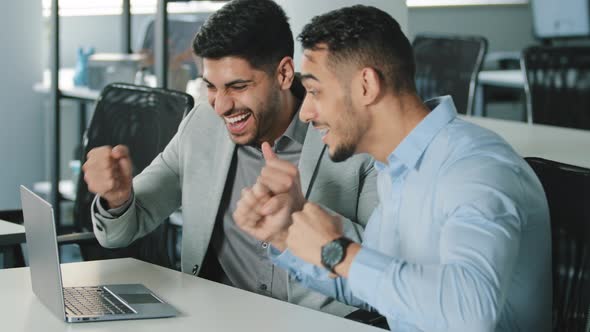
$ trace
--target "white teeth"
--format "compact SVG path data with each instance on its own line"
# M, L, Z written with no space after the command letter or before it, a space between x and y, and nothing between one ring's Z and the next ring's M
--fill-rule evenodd
M250 113L244 113L241 115L230 117L224 117L225 121L231 124L237 123L238 122L246 118L249 114Z

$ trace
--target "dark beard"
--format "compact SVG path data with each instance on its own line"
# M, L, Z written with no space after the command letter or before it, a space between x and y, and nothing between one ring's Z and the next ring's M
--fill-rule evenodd
M345 145L338 148L335 151L333 155L330 155L330 159L334 162L342 162L346 160L351 157L354 153L356 149L356 147L351 145Z

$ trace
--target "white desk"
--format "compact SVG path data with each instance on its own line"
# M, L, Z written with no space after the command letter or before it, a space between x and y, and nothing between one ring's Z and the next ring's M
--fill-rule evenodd
M62 68L59 72L59 86L62 96L69 98L88 101L93 101L97 100L100 94L100 90L92 90L86 87L78 87L74 86L73 79L75 72L73 68ZM45 70L43 74L43 81L35 84L33 90L40 93L49 93L51 85L51 73L49 70Z
M66 199L71 201L75 201L76 194L74 184L72 180L59 180L59 191L62 196ZM44 181L40 182L33 183L33 192L41 195L45 197L49 197L51 190L51 183L48 181Z
M17 246L18 245L25 242L25 230L24 226L6 221L0 219L0 269L14 266L15 262ZM5 287L0 286L1 290ZM0 319L2 317L0 313Z
M497 133L501 136L523 157L539 157L573 165L590 168L590 131L560 127L536 124L531 124L520 122L478 117L460 116L466 120L472 122Z
M196 331L211 332L215 331L266 332L301 332L324 331L355 332L384 331L373 327L251 293L171 270L132 259L119 259L115 260L64 264L62 269L65 286L82 286L105 283L142 283L181 312L178 317L161 319L70 324L61 321L50 313L32 293L30 281L29 268L24 268L0 270L0 284L2 288L0 299L0 318L2 322L2 329L6 331L44 331L48 332L61 331L124 331L128 332L163 331Z
M478 75L478 84L512 88L523 89L525 84L525 79L522 70L494 70L492 71L481 71Z
M8 246L23 243L25 242L25 230L24 226L10 222L6 221L0 220L0 246Z
M478 80L475 94L475 104L473 114L477 116L486 116L486 105L488 101L486 94L486 87L496 87L512 89L521 94L522 105L519 110L523 115L523 120L526 120L528 116L525 110L524 96L525 78L521 70L494 70L490 71L481 71L478 75Z

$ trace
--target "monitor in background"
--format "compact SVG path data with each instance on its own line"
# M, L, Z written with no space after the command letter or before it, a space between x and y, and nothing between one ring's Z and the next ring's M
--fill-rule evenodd
M533 21L534 31L537 38L546 39L576 37L590 37L590 11L589 0L531 0L531 6Z

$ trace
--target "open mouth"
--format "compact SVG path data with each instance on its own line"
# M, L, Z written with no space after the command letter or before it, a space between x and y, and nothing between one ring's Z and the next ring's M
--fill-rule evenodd
M325 128L317 128L320 133L322 140L325 143L326 138L330 130L328 127L323 127Z
M224 120L229 131L233 134L239 134L243 132L247 125L251 117L252 113L248 111L241 112L234 114L229 115L231 116L223 116Z

